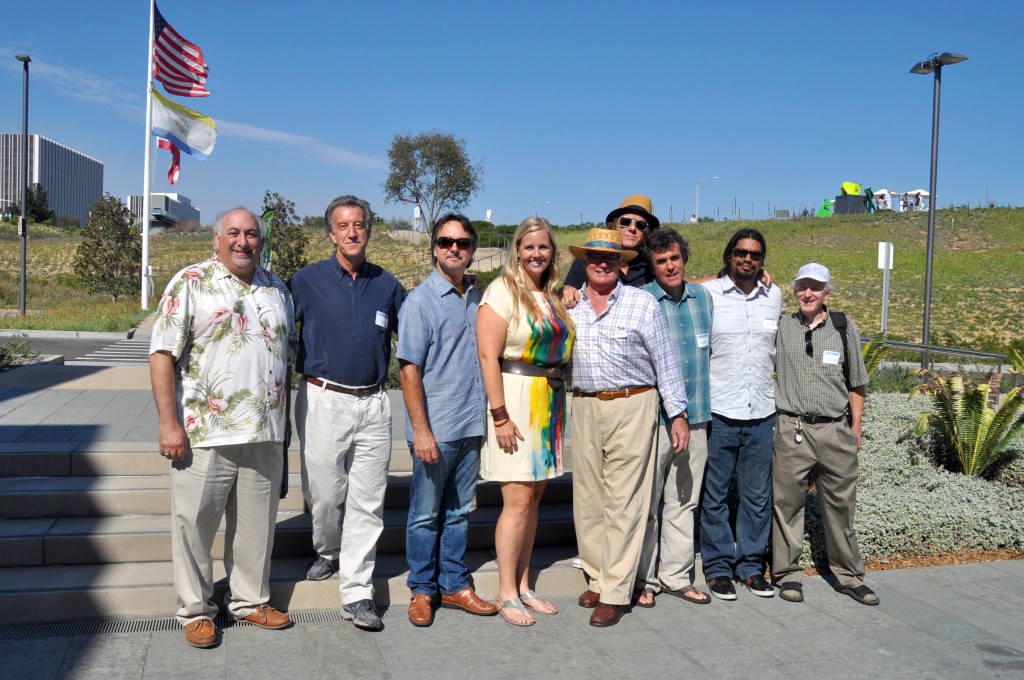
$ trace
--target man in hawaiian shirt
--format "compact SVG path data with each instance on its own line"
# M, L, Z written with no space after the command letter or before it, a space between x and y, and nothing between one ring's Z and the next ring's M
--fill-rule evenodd
M174 275L162 297L150 347L151 380L159 418L159 450L171 463L172 548L174 585L180 607L176 613L189 644L203 649L218 644L211 547L226 509L229 514L224 559L231 589L225 600L231 616L271 630L291 625L287 614L268 606L271 554L283 467L281 449L286 427L285 398L295 338L294 312L290 294L280 278L257 266L264 241L259 219L249 211L238 207L220 215L215 226L215 257L187 267Z

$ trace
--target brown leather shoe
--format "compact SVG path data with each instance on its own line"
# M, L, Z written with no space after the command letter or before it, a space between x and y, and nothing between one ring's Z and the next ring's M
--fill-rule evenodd
M264 604L259 606L248 615L240 620L248 622L265 629L279 629L287 627L292 623L290 619L286 613L279 611L274 608Z
M184 629L186 641L193 647L202 648L209 648L217 645L217 632L213 622L208 619L198 619L186 625Z
M581 594L578 601L580 607L592 609L598 606L600 598L600 594L588 589Z
M477 596L472 587L467 587L462 590L454 594L450 595L442 594L441 599L442 606L462 609L472 614L485 616L496 615L498 611L497 605L483 600Z
M607 627L615 625L622 617L625 605L613 605L600 603L592 614L589 622L591 626L600 627Z
M430 594L417 593L412 596L410 604L408 608L408 616L409 620L414 626L421 627L426 627L432 624L434 617L432 598Z

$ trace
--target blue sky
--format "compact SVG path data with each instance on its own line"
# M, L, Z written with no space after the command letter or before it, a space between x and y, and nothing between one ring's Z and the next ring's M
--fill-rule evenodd
M769 208L810 208L837 194L843 180L902 191L928 187L933 78L908 73L913 64L938 51L968 54L970 61L943 69L938 190L941 204L1021 204L1024 98L1019 29L1024 23L1024 4L1016 2L889 2L877 13L853 3L785 2L463 2L299 2L163 0L161 10L171 25L202 48L210 66L209 99L175 99L218 120L218 145L205 163L184 156L179 184L167 187L168 152L154 150L154 191L176 191L190 197L208 223L218 211L240 204L257 208L266 188L295 200L299 214L320 214L331 198L344 192L363 196L384 216L411 216L411 206L382 202L387 150L394 135L438 129L467 140L470 154L484 163L486 187L465 210L475 220L491 208L498 223L516 223L536 210L560 225L601 219L629 193L649 193L660 218L682 220L694 210L696 180L718 174L701 186L701 213L721 216L765 217ZM103 161L105 190L121 198L142 191L148 2L142 0L93 3L50 1L6 3L0 49L0 131L20 132L22 74L14 53L31 54L30 132L42 134Z

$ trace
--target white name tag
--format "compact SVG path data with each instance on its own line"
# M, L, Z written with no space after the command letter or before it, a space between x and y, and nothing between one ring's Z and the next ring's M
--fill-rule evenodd
M764 329L768 331L777 331L778 323L778 318L774 316L764 316L763 321Z
M830 365L838 365L840 358L840 352L836 351L823 351L823 363Z
M705 333L696 334L696 340L698 348L705 348L709 346L709 334Z
M624 340L628 338L628 331L623 329L619 329L614 331L612 337L616 340Z
M388 317L387 313L380 311L376 311L376 325L384 329L388 329Z

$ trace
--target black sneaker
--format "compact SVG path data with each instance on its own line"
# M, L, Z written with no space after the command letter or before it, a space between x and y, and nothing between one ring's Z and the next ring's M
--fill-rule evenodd
M757 596L767 598L774 597L775 591L772 585L766 581L762 574L758 573L741 580L742 584L752 593Z
M318 558L309 565L306 576L306 580L317 581L326 580L338 571L339 565L338 560L333 560L319 555Z
M711 579L708 583L711 593L716 597L723 600L736 600L737 596L736 591L733 585L731 578L724 576L719 576Z
M383 630L383 623L371 600L366 599L347 605L341 605L340 610L341 615L344 620L351 621L358 628L369 631L378 631Z

